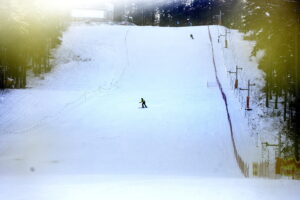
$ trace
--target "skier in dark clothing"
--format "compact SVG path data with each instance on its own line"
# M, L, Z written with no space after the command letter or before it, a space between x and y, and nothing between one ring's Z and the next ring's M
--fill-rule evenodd
M141 97L141 102L139 103L142 103L142 108L147 108L146 103L146 101L142 98Z
M190 34L191 39L194 39L193 34Z

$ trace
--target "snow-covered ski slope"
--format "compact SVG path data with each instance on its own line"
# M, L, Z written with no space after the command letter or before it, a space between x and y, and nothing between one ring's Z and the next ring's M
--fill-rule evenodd
M288 195L289 199L298 199L300 183L292 181L269 181L243 178L235 160L225 105L216 82L208 31L208 27L174 28L73 24L63 36L63 43L55 52L55 69L41 80L31 79L31 88L24 90L13 90L1 97L0 142L0 199L148 199L259 199L281 199ZM246 149L251 145L251 141L245 142L247 138L241 113L236 109L238 113L232 114L232 119L241 133L240 140ZM215 49L215 57L221 82L226 82L226 71L223 67L220 50L216 44ZM142 96L146 101L148 108L143 110L139 102ZM216 28L211 27L212 38L216 39ZM194 35L194 40L190 39L190 34Z

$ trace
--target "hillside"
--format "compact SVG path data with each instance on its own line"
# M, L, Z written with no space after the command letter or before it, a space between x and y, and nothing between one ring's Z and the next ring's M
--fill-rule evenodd
M170 28L85 24L74 24L64 33L62 45L54 52L54 70L41 80L31 77L29 89L11 91L3 95L0 106L0 127L1 131L0 148L0 198L15 197L10 199L191 199L258 199L282 199L287 193L290 199L297 199L299 182L279 180L275 181L251 179L245 179L236 162L233 146L237 145L239 151L250 160L255 158L254 139L247 133L247 122L243 117L243 111L232 101L234 97L232 93L227 93L227 75L220 47L216 44L217 36L217 28L204 26L188 28ZM229 112L233 125L234 135L231 135L224 99L217 82L216 75L224 92L228 95ZM146 101L148 108L143 110L139 102L142 96ZM212 36L214 51L212 56L212 44L209 37L209 29ZM276 196L269 191L275 188ZM239 143L233 144L232 137ZM189 35L193 34L194 40Z

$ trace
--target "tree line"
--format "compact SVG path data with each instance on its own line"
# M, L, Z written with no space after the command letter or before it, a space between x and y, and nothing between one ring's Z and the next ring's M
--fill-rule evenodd
M128 21L138 25L146 25L169 26L183 26L202 25L206 25L214 23L218 20L217 17L221 8L225 13L230 12L229 9L235 9L240 2L240 0L229 0L225 1L221 0L173 0L148 2L132 1L129 3L120 4L116 5L114 19L118 21Z
M265 86L263 91L265 100L265 106L275 110L275 114L283 120L284 126L282 133L288 140L281 150L286 156L295 156L298 161L299 159L300 125L300 77L299 54L299 47L300 25L299 21L300 11L300 5L299 1L293 0L247 0L243 6L240 24L238 27L241 32L246 33L245 39L255 41L255 45L251 55L255 56L259 51L263 51L264 55L260 61L258 66L265 74Z
M27 80L27 71L31 70L37 75L50 70L51 49L55 48L61 42L60 40L61 34L64 28L67 17L66 13L54 11L48 8L42 7L38 0L10 0L6 1L0 1L0 89L9 88L25 88Z

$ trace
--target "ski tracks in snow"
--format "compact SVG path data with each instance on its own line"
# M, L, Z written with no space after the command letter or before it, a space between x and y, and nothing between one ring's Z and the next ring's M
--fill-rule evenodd
M50 123L58 117L65 112L69 112L75 109L79 106L84 104L93 99L109 95L109 91L111 91L117 88L120 81L124 75L126 70L130 65L129 54L128 43L127 45L130 28L129 27L126 31L124 38L124 44L126 61L123 66L121 70L115 74L110 83L108 87L106 87L99 85L96 89L88 91L84 91L81 95L71 101L64 104L58 111L53 114L46 115L41 118L37 122L30 126L22 129L18 129L12 131L11 128L15 122L22 119L23 115L18 115L18 117L7 119L2 121L6 123L6 128L2 129L2 134L14 134L27 133L32 131L43 126L43 124ZM4 116L10 112L7 111L3 113L0 116ZM28 95L21 99L28 99ZM36 103L38 102L36 98ZM3 95L5 94L0 94Z

